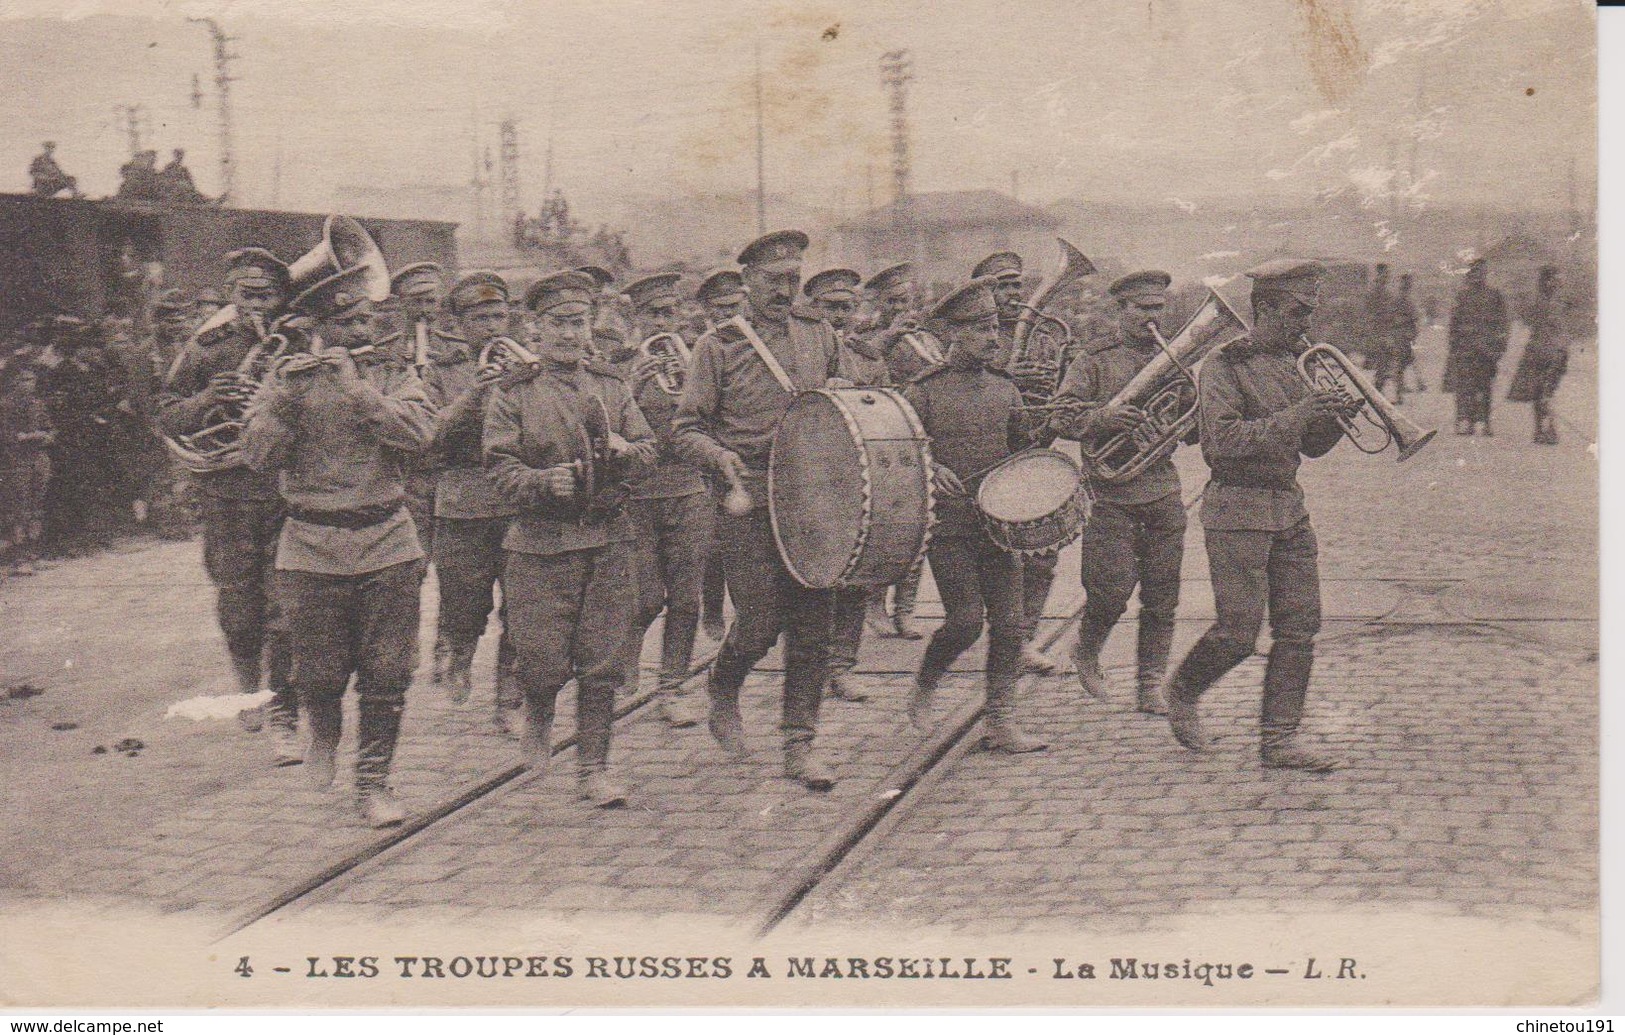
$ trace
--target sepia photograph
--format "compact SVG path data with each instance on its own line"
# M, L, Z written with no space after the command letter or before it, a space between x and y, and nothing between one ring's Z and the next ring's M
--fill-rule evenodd
M1583 0L1038 0L1008 6L917 0L461 0L373 6L321 0L7 0L0 15L0 655L0 1009L736 1008L813 1009L1585 1007L1601 997L1599 665L1598 11Z

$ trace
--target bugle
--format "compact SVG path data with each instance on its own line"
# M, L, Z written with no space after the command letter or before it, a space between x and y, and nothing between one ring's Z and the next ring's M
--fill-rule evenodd
M506 372L522 368L535 368L540 366L541 362L540 358L513 338L499 335L487 341L481 349L478 359L478 367L482 369L494 365L500 367Z
M1197 419L1197 396L1194 368L1211 352L1244 336L1250 331L1246 322L1211 288L1205 302L1172 339L1164 339L1153 321L1148 326L1161 350L1102 409L1130 405L1142 411L1145 419L1135 428L1082 444L1081 451L1095 479L1110 485L1130 480L1173 451L1190 432Z
M1311 343L1305 335L1300 340L1305 347L1297 362L1300 375L1314 390L1339 394L1350 401L1350 412L1339 413L1336 419L1350 442L1360 451L1369 454L1382 453L1391 443L1398 447L1398 462L1408 460L1429 443L1437 429L1425 429L1413 421L1384 396L1343 352L1326 343Z

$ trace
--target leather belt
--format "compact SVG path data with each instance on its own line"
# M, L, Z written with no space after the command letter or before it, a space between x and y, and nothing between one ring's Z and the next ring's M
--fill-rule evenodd
M401 512L403 505L402 501L344 510L318 510L289 505L286 515L291 519L318 526L354 530L370 527L383 523Z

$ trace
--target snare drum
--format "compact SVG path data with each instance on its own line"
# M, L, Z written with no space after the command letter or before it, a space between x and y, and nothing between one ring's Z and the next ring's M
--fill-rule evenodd
M999 548L1024 556L1057 552L1078 537L1090 512L1090 499L1078 464L1067 455L1047 448L1034 448L1015 455L991 470L982 480L975 496L984 529Z
M917 415L901 394L888 388L824 388L801 393L785 412L773 439L769 473L768 499L774 537L786 569L802 585L816 590L849 585L889 585L905 577L925 551L931 522L931 466L929 442Z

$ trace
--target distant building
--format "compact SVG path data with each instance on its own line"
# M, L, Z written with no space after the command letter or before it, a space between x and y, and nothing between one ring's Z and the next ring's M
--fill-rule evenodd
M920 193L835 227L840 252L861 269L871 270L884 263L911 259L923 267L929 280L964 279L973 263L993 251L1008 249L1021 253L1035 269L1050 260L1055 248L1053 237L1063 221L1055 214L1020 202L992 189Z

